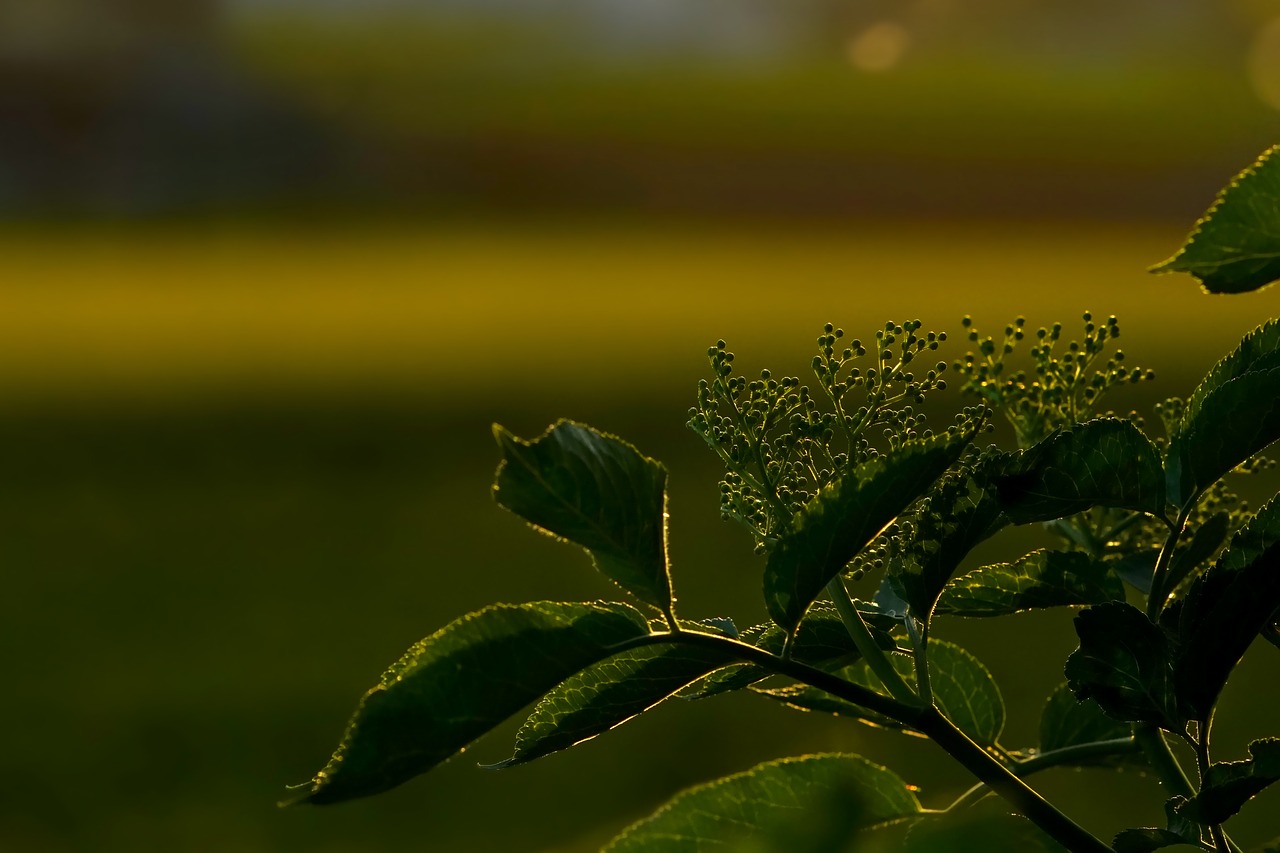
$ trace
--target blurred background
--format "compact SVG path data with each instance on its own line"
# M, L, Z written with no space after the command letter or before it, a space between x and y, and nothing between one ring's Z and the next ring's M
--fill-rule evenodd
M725 337L745 368L803 374L824 321L864 335L889 318L956 332L963 313L993 331L1019 313L1035 326L1093 311L1120 315L1129 359L1157 369L1159 381L1109 403L1124 412L1182 393L1246 331L1277 312L1276 292L1211 299L1189 279L1143 272L1173 251L1222 183L1280 137L1280 3L1273 0L786 0L8 0L0 5L0 508L1 650L10 686L0 712L0 848L17 851L590 850L688 784L797 752L846 749L894 765L936 806L968 784L929 744L739 696L662 708L597 742L503 774L473 767L507 757L515 722L444 767L384 797L331 808L276 810L286 784L302 782L324 762L358 696L410 643L488 602L615 597L579 553L532 534L490 502L494 420L528 436L566 415L625 436L671 467L672 555L684 614L761 622L760 567L746 535L717 521L716 462L683 425L708 344ZM1027 745L1073 640L1067 613L939 626L979 655L1001 680L1011 712L1007 746ZM1098 833L1162 821L1155 784L1139 776L1061 772L1039 781ZM1267 734L1280 659L1256 648L1224 696L1217 758L1242 758L1244 739ZM1258 842L1275 833L1263 802L1244 809L1239 838ZM1021 530L978 557L991 560L1037 541Z

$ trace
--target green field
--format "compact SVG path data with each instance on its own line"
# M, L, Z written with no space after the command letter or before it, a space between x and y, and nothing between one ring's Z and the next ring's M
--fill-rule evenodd
M758 565L746 536L716 521L715 464L682 425L707 344L723 336L750 367L803 372L820 325L829 319L863 335L888 318L921 317L929 328L956 330L964 312L992 330L1020 312L1035 326L1090 310L1119 315L1130 361L1157 368L1160 380L1114 406L1126 409L1182 392L1247 329L1277 312L1276 291L1229 299L1203 296L1189 279L1144 274L1181 240L1183 228L950 226L908 223L793 229L429 226L377 231L130 230L0 234L0 440L8 450L0 483L0 561L7 582L0 654L14 678L0 720L8 736L0 773L0 849L20 851L589 850L684 785L797 751L852 750L896 766L936 805L968 784L927 742L780 708L748 695L663 708L591 745L501 774L473 766L507 757L513 725L432 774L384 797L326 809L276 810L286 784L304 781L325 759L358 695L411 643L463 612L491 602L614 596L580 553L534 535L492 504L487 488L497 456L487 426L497 420L525 435L566 414L628 437L672 467L672 554L683 612L762 622ZM1040 703L1057 681L1052 669L1019 674L1025 658L1061 661L1073 646L1068 613L1013 617L1000 625L944 625L995 671L1011 708L1010 744L1032 739ZM1121 814L1158 822L1153 781L1132 775L1062 773L1041 778L1086 825L1112 833ZM1226 692L1218 736L1225 745L1271 719L1241 700L1248 688L1278 684L1280 658L1256 648ZM1258 803L1240 817L1241 840L1260 841L1274 832Z

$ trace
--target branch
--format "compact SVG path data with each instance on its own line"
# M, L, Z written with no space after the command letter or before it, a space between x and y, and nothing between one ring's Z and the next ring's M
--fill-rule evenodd
M991 755L971 740L933 707L914 707L794 660L785 660L757 647L718 635L684 630L678 634L654 633L615 645L609 650L615 654L650 645L681 644L724 650L741 661L757 664L771 672L789 677L894 720L923 733L1027 818L1073 853L1114 853L1111 849L1048 802Z
M1022 778L1055 767L1086 761L1120 756L1142 751L1134 737L1091 742L1038 753L1030 757L1015 761L1010 769L1015 776ZM986 796L991 790L986 784L979 782L954 801L947 811L966 808Z

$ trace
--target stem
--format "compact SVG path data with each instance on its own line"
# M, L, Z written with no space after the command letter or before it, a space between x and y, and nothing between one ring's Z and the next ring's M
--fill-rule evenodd
M922 709L911 707L867 688L795 660L786 660L745 642L686 628L677 633L651 633L609 647L609 652L614 655L653 645L685 645L718 650L739 661L756 664L772 672L820 689L834 696L895 720L910 727L917 728Z
M970 739L935 709L931 708L924 712L919 729L1023 815L1073 853L1111 853L1111 848L1077 824L1038 794L1016 775Z
M1205 785L1211 762L1209 750L1210 731L1212 724L1212 711L1208 716L1197 723L1195 743L1198 769L1201 789ZM1213 841L1215 850L1221 853L1228 853L1230 847L1220 823L1208 824L1208 830Z
M1041 771L1062 765L1123 755L1139 751L1139 746L1133 737L1085 743L1039 753L1026 759L1017 760L1010 769L1014 775L1023 778ZM992 791L986 784L981 782L968 790L949 806L947 811L967 808Z
M1160 729L1152 724L1139 724L1134 727L1134 738L1159 778L1171 796L1194 796L1194 790L1187 776L1168 746Z
M917 692L922 703L929 705L933 704L927 657L927 622L923 625L911 615L909 613L904 621L913 649L916 678Z
M1172 526L1159 554L1153 573L1147 606L1148 615L1152 622L1157 621L1163 608L1168 591L1164 589L1168 569L1177 544L1191 512L1197 501L1195 496L1179 513L1176 521Z
M692 630L683 630L678 634L658 633L642 636L610 647L610 652L616 654L651 645L681 644L719 650L740 661L758 664L769 671L792 678L896 721L923 733L1015 808L1072 853L1113 853L1110 848L1050 804L1003 765L960 731L935 708L908 705L797 661L782 659L764 650L740 641Z
M895 699L908 705L920 707L930 703L921 700L905 681L875 641L861 615L852 601L841 577L838 575L827 584L826 591L833 600L849 635L872 671L880 680Z

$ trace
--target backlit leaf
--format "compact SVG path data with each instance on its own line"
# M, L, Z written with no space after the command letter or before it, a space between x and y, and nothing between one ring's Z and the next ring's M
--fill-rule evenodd
M729 776L681 792L651 816L631 826L605 848L608 853L649 853L656 850L672 853L737 850L782 851L796 849L796 831L812 831L814 824L837 817L839 825L829 828L833 843L826 849L840 849L857 831L918 814L921 806L908 786L894 773L854 755L816 755L764 763L742 773Z
M771 551L766 567L764 585L765 599L771 618L786 631L794 629L805 612L830 580L842 571L846 564L912 503L959 457L972 437L971 432L940 435L908 443L890 455L867 461L825 488L796 514L790 531Z
M1189 820L1204 824L1221 824L1237 813L1244 804L1268 786L1280 779L1280 739L1269 738L1252 742L1249 747L1251 758L1245 761L1221 762L1211 765L1197 795L1179 806L1178 813Z
M916 618L927 621L940 594L955 571L975 546L993 535L1009 522L1003 515L991 478L1007 457L980 460L974 469L947 476L935 486L913 515L911 537L900 545L898 557L891 562L887 577L894 591L909 604Z
M495 425L494 434L504 454L494 484L495 501L546 533L572 542L588 550L599 570L638 598L667 612L672 602L666 551L666 468L623 441L570 421L561 421L530 443Z
M336 752L298 800L321 805L383 792L433 768L574 673L609 656L611 646L649 633L642 614L625 604L573 604L542 602L519 605L494 605L458 619L418 643L386 671L360 701Z
M1095 507L1114 507L1158 514L1163 512L1165 497L1164 475L1159 451L1133 423L1115 418L1100 418L1058 430L1026 451L1008 473L998 480L999 497L1005 512L1014 523L1020 524L1062 518Z
M797 630L791 658L804 663L819 666L833 662L849 663L861 656L834 605L829 602L817 602L808 611ZM710 674L691 691L684 694L687 698L700 699L750 686L769 676L769 671L755 664L739 664ZM896 648L896 640L888 633L897 621L862 602L856 602L860 612L878 646L886 651ZM774 654L781 654L787 634L775 624L754 626L743 633L745 640Z
M1186 546L1178 549L1171 562L1168 576L1164 585L1166 590L1173 590L1199 566L1212 557L1226 539L1229 532L1230 516L1225 512L1217 512L1194 529Z
M1039 749L1043 752L1128 737L1131 729L1130 724L1116 720L1106 715L1094 700L1079 701L1065 682L1053 691L1046 703L1041 715L1040 726ZM1115 763L1116 758L1111 757L1103 759L1087 759L1071 763L1075 766Z
M927 652L932 693L939 710L970 738L982 745L993 745L998 739L1005 724L1005 708L999 688L985 666L964 649L946 641L930 640ZM899 724L808 685L794 685L758 691L797 708L848 716L891 728L901 728ZM863 660L837 670L839 676L886 695L887 691ZM915 685L914 661L910 655L896 654L889 658L894 667L909 685Z
M1265 151L1255 163L1233 178L1198 222L1182 248L1171 258L1153 267L1150 271L1158 273L1175 271L1191 273L1210 293L1240 293L1254 290L1280 279L1280 163L1275 155L1277 146Z
M1171 497L1175 503L1186 503L1201 493L1229 471L1280 438L1280 366L1267 370L1250 371L1215 388L1205 397L1203 407L1194 418L1183 417L1179 430L1171 440L1168 453L1168 481Z
M1125 599L1121 581L1111 573L1107 564L1092 559L1084 553L1040 550L1031 553L1014 562L989 565L952 580L939 599L934 613L975 617L1004 615L1022 610L1068 605L1085 605Z
M1207 718L1231 672L1255 637L1271 622L1280 603L1280 499L1271 499L1236 536L1216 564L1201 574L1192 584L1181 604L1177 622L1180 650L1177 666L1177 683L1180 693L1200 720Z
M1186 724L1174 690L1174 672L1168 638L1163 629L1154 624L1139 610L1123 602L1110 602L1087 608L1076 616L1074 625L1081 644L1067 660L1065 671L1070 688L1079 699L1095 699L1107 714L1119 720L1150 722L1172 731L1180 731Z

